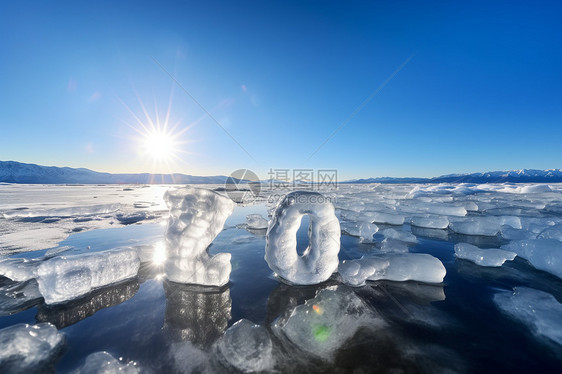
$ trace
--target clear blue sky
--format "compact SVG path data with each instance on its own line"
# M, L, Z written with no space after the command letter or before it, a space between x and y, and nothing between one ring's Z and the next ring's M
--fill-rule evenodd
M82 167L111 172L179 172L198 175L228 174L237 168L249 168L266 178L268 169L311 168L338 168L340 179L377 176L431 176L449 173L527 168L561 168L562 161L562 6L559 1L475 1L409 2L251 1L113 2L1 1L0 10L0 159L60 166ZM139 151L138 133L131 127L140 127L133 114L142 116L141 102L151 118L165 118L171 94L170 121L178 124L177 131L189 127L182 135L181 154L167 167L154 167L151 159ZM251 156L252 160L153 60L162 64ZM354 111L407 60L407 64L367 103L353 116ZM312 156L313 152L349 118L348 122Z

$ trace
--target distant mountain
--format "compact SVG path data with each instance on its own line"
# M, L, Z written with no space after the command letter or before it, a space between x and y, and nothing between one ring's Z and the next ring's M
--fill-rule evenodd
M148 173L134 174L114 174L98 172L83 168L55 167L50 167L33 164L28 164L12 161L0 161L0 183L45 184L225 184L228 176L196 176L181 174L152 174ZM399 177L401 178L385 177L358 179L340 182L345 184L384 183L388 184L409 183L492 183L506 182L519 183L562 183L562 169L537 170L533 169L523 169L510 171L500 171L466 174L450 174L432 178ZM271 181L261 181L263 185Z
M227 181L227 176L196 176L180 174L152 174L148 173L134 174L117 174L103 173L81 168L57 167L50 167L33 164L28 164L12 161L0 161L0 182L11 183L34 184L223 184Z
M535 169L520 169L522 170L482 172L484 173L451 174L430 178L398 178L386 177L359 179L342 182L343 183L439 183L477 183L475 184L508 182L515 183L562 183L562 169L537 170Z

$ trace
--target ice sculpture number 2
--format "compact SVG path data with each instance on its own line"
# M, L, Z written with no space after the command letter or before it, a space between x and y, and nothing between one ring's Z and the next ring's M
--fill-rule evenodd
M167 279L174 282L196 284L208 286L222 286L228 283L231 270L230 253L220 253L210 257L206 250L214 239L223 229L225 221L233 212L235 204L232 200L211 190L194 188L183 188L174 190L168 190L164 197L168 205L170 214L166 234L167 259L165 269Z

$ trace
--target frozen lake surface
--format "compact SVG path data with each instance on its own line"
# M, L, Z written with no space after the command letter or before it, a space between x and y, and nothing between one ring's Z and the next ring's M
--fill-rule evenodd
M342 185L323 194L334 203L341 228L340 269L327 282L309 286L288 285L275 276L265 260L266 224L278 201L287 191L268 190L257 201L238 204L209 248L209 254L230 253L231 279L224 287L205 287L171 282L165 278L163 254L168 213L163 194L172 186L70 186L0 185L0 372L99 371L103 366L128 372L380 372L433 373L558 372L562 363L562 185L468 184L442 184L438 185ZM297 234L297 248L300 254L308 244L306 215ZM71 267L87 265L95 282L82 287L83 280ZM445 267L444 279L426 276L440 263ZM55 276L65 276L74 287L61 287ZM74 264L58 264L64 256L77 259ZM356 259L362 272L348 275ZM110 255L120 264L108 271ZM213 189L221 186L196 186Z

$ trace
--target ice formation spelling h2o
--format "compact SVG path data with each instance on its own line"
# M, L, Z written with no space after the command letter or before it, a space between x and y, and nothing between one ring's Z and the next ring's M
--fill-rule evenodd
M303 191L297 191L287 194L277 206L269 226L266 236L266 242L265 259L271 269L281 277L295 284L317 284L326 280L338 269L338 255L340 247L340 225L335 213L335 208L326 198L317 192ZM297 252L297 240L296 235L302 219L305 214L310 215L310 223L308 233L310 243L301 257Z
M170 215L166 235L167 257L165 268L167 279L174 282L196 284L211 286L221 286L228 283L231 270L230 257L230 253L220 253L211 257L207 252L207 248L218 234L222 231L225 221L233 212L235 204L232 200L211 190L195 188L184 188L167 191L164 196L169 208Z

